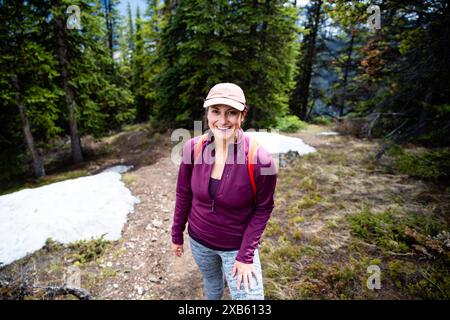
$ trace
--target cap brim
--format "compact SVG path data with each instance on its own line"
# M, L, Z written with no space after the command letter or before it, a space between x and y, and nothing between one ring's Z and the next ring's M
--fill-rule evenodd
M237 109L237 110L242 111L244 110L244 104L238 102L230 99L224 98L212 98L214 99L209 99L204 102L204 108L214 105L227 105Z

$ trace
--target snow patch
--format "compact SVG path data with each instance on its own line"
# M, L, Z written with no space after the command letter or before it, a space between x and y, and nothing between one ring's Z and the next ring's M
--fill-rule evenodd
M62 243L68 243L84 239L98 238L105 234L105 240L116 240L120 238L122 228L127 219L127 214L134 211L134 205L139 202L139 198L134 197L121 180L121 175L117 172L123 172L126 166L116 166L96 175L67 180L32 189L25 189L8 195L0 196L0 262L6 265L31 253L41 248L49 237Z
M323 131L325 132L320 132L316 135L332 136L336 136L340 134L338 132L330 131Z
M133 165L128 166L122 165L118 165L106 169L101 172L101 173L108 172L114 172L119 173L119 174L128 172L128 171L134 167Z
M257 140L269 153L273 154L277 154L286 153L289 151L297 151L299 155L305 155L313 152L317 152L315 148L304 143L302 139L299 138L286 136L274 133L264 132L246 132L245 134Z

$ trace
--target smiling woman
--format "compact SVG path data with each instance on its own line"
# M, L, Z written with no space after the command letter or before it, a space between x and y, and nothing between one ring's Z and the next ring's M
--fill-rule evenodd
M244 118L243 113L238 111L232 107L225 105L214 105L207 108L207 114L208 126L213 132L216 139L226 140L230 138L235 136L235 131L240 127L242 122Z
M176 201L172 230L172 249L177 256L181 256L183 249L183 234L187 221L191 251L202 274L206 297L210 299L221 299L224 289L224 276L229 288L232 299L264 299L262 275L258 249L260 239L274 207L273 199L276 182L276 170L267 175L263 169L275 167L271 156L265 149L259 146L248 136L244 134L241 125L248 111L243 90L233 83L219 83L211 89L204 103L209 132L203 136L194 138L185 143L177 182ZM246 162L238 161L240 155L245 155ZM196 161L205 157L204 161Z

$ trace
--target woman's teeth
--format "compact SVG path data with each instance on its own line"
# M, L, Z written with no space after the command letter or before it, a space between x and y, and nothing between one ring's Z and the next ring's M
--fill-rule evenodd
M221 130L226 130L231 129L231 127L216 127Z

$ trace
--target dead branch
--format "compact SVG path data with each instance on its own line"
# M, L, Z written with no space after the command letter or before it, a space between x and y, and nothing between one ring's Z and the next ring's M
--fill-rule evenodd
M400 126L396 128L387 135L386 138L390 137L392 135L400 129L407 123L408 119L406 119Z
M381 114L379 113L377 113L374 119L373 119L369 125L368 134L367 134L369 139L370 137L371 139L372 131L372 130L377 120L380 118Z
M62 286L34 286L33 289L37 289L44 290L48 296L70 295L75 295L78 299L83 300L92 300L92 297L90 293L83 289L64 285Z
M398 113L394 112L388 113L377 112L372 115L374 115L374 119L370 123L367 136L369 137L367 138L371 138L372 132L373 127L374 127L377 120L382 116L390 116L397 117L395 116L404 117L409 117L407 114L403 113ZM399 127L395 129L386 137L388 137L402 127L407 121L406 119L405 122Z
M93 298L91 294L87 291L81 288L74 287L65 285L61 286L50 286L34 285L25 279L20 281L14 280L0 279L0 288L6 289L8 291L12 294L9 298L16 299L20 299L26 296L33 295L37 293L37 291L43 291L48 296L52 297L64 295L72 295L76 297L81 300L92 300Z

